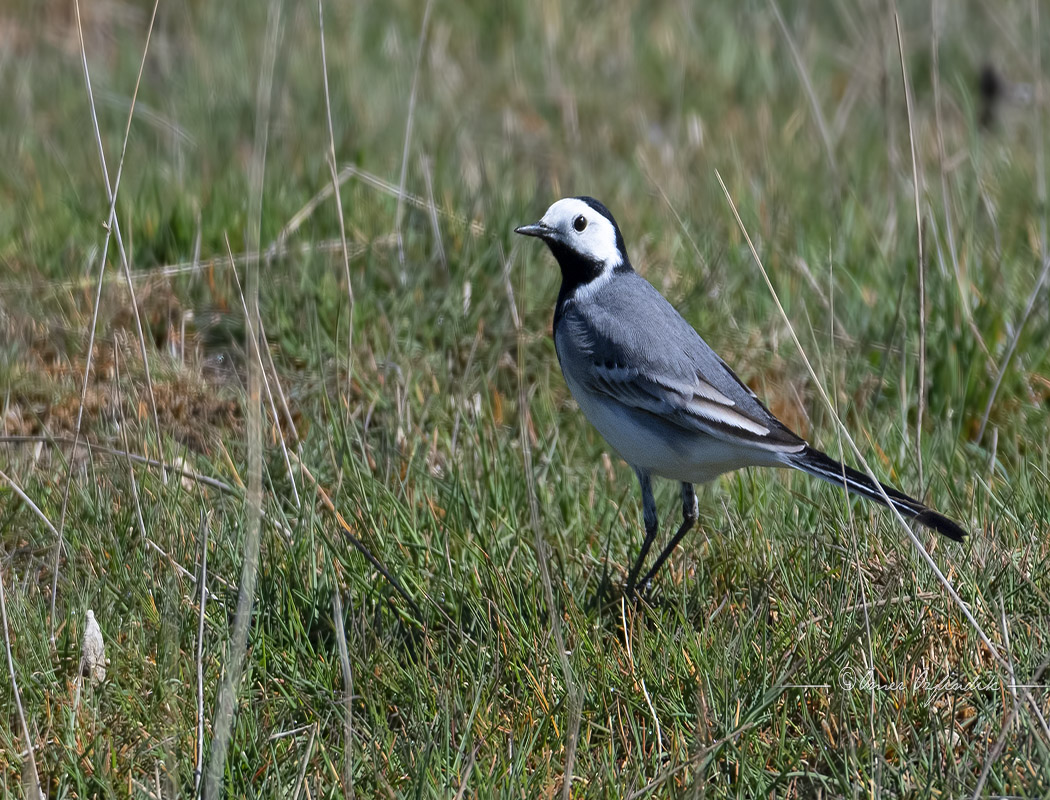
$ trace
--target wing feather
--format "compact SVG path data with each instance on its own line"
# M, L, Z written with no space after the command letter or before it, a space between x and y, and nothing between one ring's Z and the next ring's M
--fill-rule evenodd
M706 433L715 437L732 441L740 441L779 450L796 450L803 446L801 440L777 422L771 414L760 420L738 408L735 402L714 388L698 375L691 386L681 381L655 380L643 374L638 369L610 363L592 364L592 390L602 393L626 406L645 411L675 424L687 430Z
M555 331L555 342L563 368L572 372L574 379L626 406L649 413L688 432L700 432L722 440L782 452L799 452L806 443L781 423L694 330L647 281L631 271L614 288L609 285L582 307L570 299L563 305Z

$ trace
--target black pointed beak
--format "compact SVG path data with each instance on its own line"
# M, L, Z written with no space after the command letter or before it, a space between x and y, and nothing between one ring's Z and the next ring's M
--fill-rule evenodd
M527 236L540 238L546 240L550 238L554 233L554 229L541 222L528 225L520 226L515 229L515 233Z

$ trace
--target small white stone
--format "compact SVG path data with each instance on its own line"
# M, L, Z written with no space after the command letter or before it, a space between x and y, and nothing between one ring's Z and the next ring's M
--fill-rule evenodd
M86 626L83 640L81 665L80 672L82 676L88 676L92 684L96 684L104 680L106 675L106 663L104 642L101 631L93 611L89 609L86 615Z

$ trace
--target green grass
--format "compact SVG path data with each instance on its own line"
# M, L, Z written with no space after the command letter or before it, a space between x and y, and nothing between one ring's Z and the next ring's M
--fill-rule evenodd
M437 208L403 207L403 264L394 235L397 195L354 177L341 190L354 304L351 316L334 201L325 199L286 240L287 251L261 262L259 303L269 351L298 432L263 406L263 528L255 600L224 781L228 796L321 795L365 797L558 796L571 765L573 796L882 796L1045 795L1050 778L1047 689L1033 688L1014 718L1009 679L889 514L794 474L746 470L700 492L701 524L662 572L651 604L594 603L606 579L619 586L642 536L636 480L578 413L559 372L549 328L560 275L547 253L510 233L564 194L595 194L615 212L636 265L782 417L831 454L849 453L749 253L714 173L721 174L835 410L876 472L965 523L974 534L963 547L918 534L1021 683L1044 684L1050 625L1050 404L1047 289L1023 317L1047 252L1043 124L1035 107L1008 103L990 130L978 126L977 71L987 59L1012 81L1037 84L1046 55L1046 19L1032 25L1030 4L945 4L938 51L940 122L935 113L931 21L924 3L901 8L926 243L926 399L918 455L920 312L909 131L893 19L882 6L835 2L782 10L834 142L833 173L796 65L770 5L477 4L446 0L432 5L407 157L406 190ZM0 680L0 787L20 795L26 748L12 689L16 683L44 787L52 797L185 796L194 793L202 513L209 512L202 668L206 756L231 643L248 517L247 328L228 254L250 249L258 85L265 72L266 13L255 3L161 2L130 135L117 209L144 321L160 430L158 438L115 242L110 243L83 437L88 443L186 465L229 488L173 478L124 456L71 448L108 209L71 13L63 3L17 3L0 13L0 157L0 395L6 436L54 437L43 446L4 438L0 467L57 527L73 459L55 598L55 536L7 482L0 483L0 559L15 680ZM325 32L337 163L398 185L424 5L400 1L325 4ZM331 178L316 6L285 3L282 10L258 225L264 250ZM86 48L107 162L114 175L152 6L117 1L84 4ZM110 661L106 682L74 695L86 609L99 618ZM353 546L306 476L286 469L281 438L314 476L359 539L420 606L422 619ZM665 537L678 524L676 487L657 484ZM982 440L976 434L1013 338L1017 337ZM879 689L842 683L871 669Z

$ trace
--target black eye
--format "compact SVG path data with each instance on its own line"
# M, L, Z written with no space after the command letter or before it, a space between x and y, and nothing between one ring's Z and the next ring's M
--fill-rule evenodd
M573 223L573 227L576 232L583 232L587 226L587 219L583 215L579 215L574 219Z

